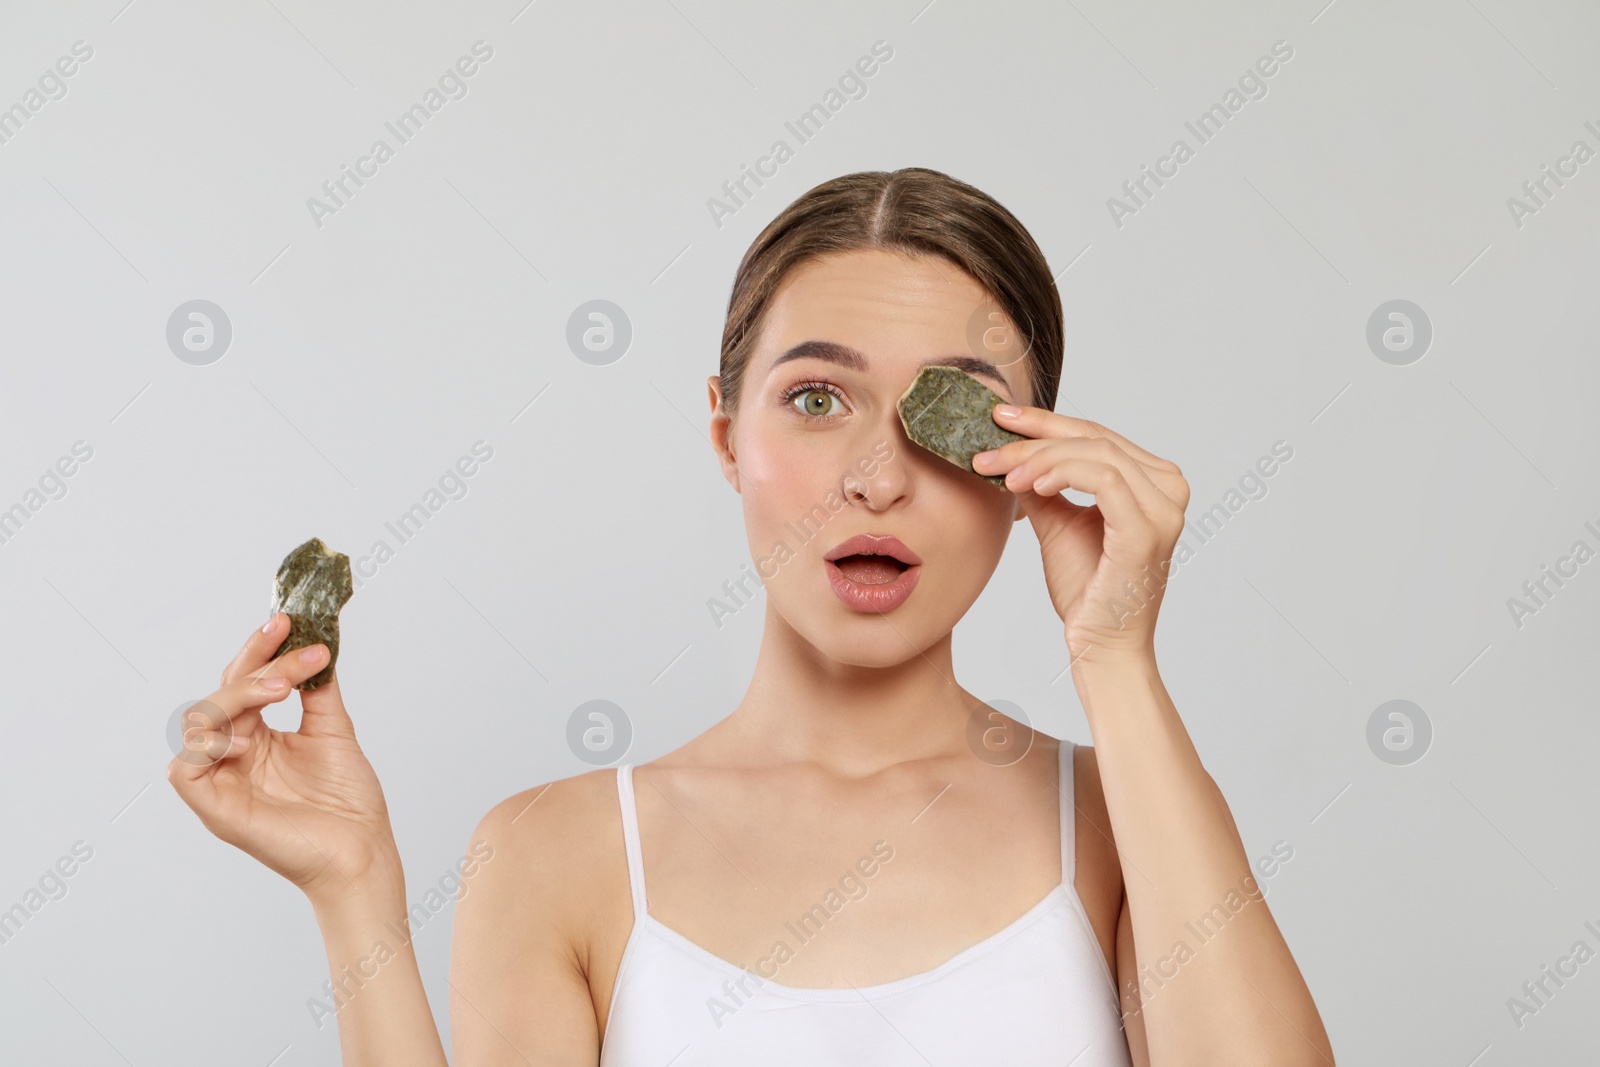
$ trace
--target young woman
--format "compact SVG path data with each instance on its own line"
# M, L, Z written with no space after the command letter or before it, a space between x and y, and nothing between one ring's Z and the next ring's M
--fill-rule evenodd
M659 759L546 783L498 803L475 828L470 890L456 906L450 1023L457 1067L796 1064L1326 1065L1334 1056L1313 1000L1262 897L1226 802L1200 760L1156 670L1153 628L1190 491L1178 468L1101 425L1054 413L1064 343L1061 304L1043 255L1018 220L986 194L936 171L849 174L810 190L764 230L744 257L733 286L718 375L708 379L711 438L725 478L741 498L749 544L765 585L765 631L751 683L737 708L701 735ZM274 659L288 624L280 614L249 638L208 700L227 717L169 766L170 781L207 827L305 890L326 940L346 1065L446 1064L405 929L405 883L379 783L358 745L336 681L302 695L303 725L294 733L266 729L259 713L327 662L325 646ZM953 679L951 630L980 594L1021 517L1038 537L1047 587L1094 747L1055 740L987 706ZM907 439L895 405L924 364L958 366L1004 397L992 419L1023 437L974 460L1002 489ZM1094 495L1092 507L1065 500L1066 487ZM817 533L793 545L801 521Z

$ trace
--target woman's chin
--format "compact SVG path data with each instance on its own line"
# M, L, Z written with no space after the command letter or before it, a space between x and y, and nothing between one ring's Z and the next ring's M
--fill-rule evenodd
M839 642L836 638L815 645L818 652L830 662L840 665L868 669L888 669L898 667L909 661L918 659L921 650L914 647L901 638L895 637L893 643L887 641L855 642Z
M824 611L808 615L802 625L791 627L825 659L836 664L867 668L892 668L921 657L930 643L926 637L928 621L903 612L882 613L838 612L835 605L827 605Z

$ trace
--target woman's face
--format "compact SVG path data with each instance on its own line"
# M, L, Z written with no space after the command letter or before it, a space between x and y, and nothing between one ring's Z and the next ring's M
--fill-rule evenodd
M750 550L771 608L811 644L835 660L863 666L887 666L906 660L946 636L978 596L997 564L1014 521L1021 516L1015 496L923 449L906 436L895 404L925 364L956 364L1010 402L1029 404L1028 373L1017 334L976 280L943 258L862 250L813 259L792 271L768 305L763 330L746 370L732 428L720 403L720 379L710 377L713 437L727 478L741 496ZM884 557L826 560L847 539L860 534L895 537L921 562L907 568Z

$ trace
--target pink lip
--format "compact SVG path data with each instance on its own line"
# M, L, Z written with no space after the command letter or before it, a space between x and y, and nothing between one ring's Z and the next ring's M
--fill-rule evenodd
M824 562L830 584L835 593L846 606L856 611L866 613L883 613L893 610L906 600L916 585L920 574L920 565L912 565L897 578L891 582L878 585L867 585L854 582L845 577L832 560Z
M845 540L826 553L824 563L831 588L843 603L852 610L864 613L882 613L890 611L905 602L917 584L920 574L920 557L892 535L859 534ZM891 582L875 585L853 582L845 576L834 561L855 554L889 556L907 564L907 569Z
M910 565L916 565L922 562L919 556L911 550L897 538L891 535L877 535L864 533L853 536L830 549L825 555L825 560L830 562L851 554L867 554L888 555Z

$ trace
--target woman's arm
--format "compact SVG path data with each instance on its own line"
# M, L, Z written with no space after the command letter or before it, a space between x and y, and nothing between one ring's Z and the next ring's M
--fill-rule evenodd
M624 910L630 909L614 769L561 780L515 794L491 808L475 829L469 853L481 859L471 878L464 878L455 912L451 969L451 1046L456 1067L596 1067L601 1042L596 999L591 994L589 974L613 973L621 941L606 941L612 949L598 948L590 931L616 927L618 897ZM677 1050L666 1050L662 1064Z
M408 942L404 878L380 783L357 741L335 671L325 685L300 692L301 724L295 732L272 729L261 718L264 707L282 700L327 664L330 650L323 643L278 657L277 650L289 633L288 617L280 612L252 634L223 673L220 687L184 711L183 747L167 765L168 781L211 833L248 854L298 886L310 900L325 938L344 1062L348 1067L443 1066L447 1063Z
M364 889L347 888L340 894L313 900L313 907L324 938L334 995L334 1004L344 1067L450 1067L434 1022L410 941L403 873L397 858L392 867L367 879Z
M1331 1047L1303 979L1259 892L1228 806L1200 759L1160 679L1154 656L1154 631L1191 493L1179 467L1100 424L1038 408L999 404L991 411L997 423L1025 437L972 457L974 471L1001 475L1039 538L1047 588L1060 618L1074 681L1091 730L1106 807L1122 863L1126 911L1118 930L1132 929L1133 964L1118 933L1125 1006L1133 980L1135 1031L1129 1033L1130 1052L1156 1067L1215 1064L1332 1065ZM1079 505L1061 495L1068 488L1094 495L1093 505Z
M1093 737L1101 785L1123 869L1126 916L1119 930L1119 983L1148 1050L1146 1061L1132 1040L1137 1062L1163 1067L1218 1064L1324 1067L1334 1063L1332 1048L1311 994L1263 898L1227 803L1201 761L1157 671L1154 654L1096 657L1092 650L1072 666L1073 679ZM1132 950L1125 946L1131 920Z
M304 890L323 934L332 987L332 1005L345 1067L449 1067L412 951L404 875L379 780L358 744L336 675L318 689L301 691L302 719L299 731L269 729L260 713L325 666L329 653L325 644L277 657L289 627L281 612L250 636L223 674L221 687L185 711L182 749L167 765L167 779L207 829ZM516 795L493 808L481 821L460 871L451 984L452 1034L457 1067L594 1067L599 1055L598 1025L585 974L590 961L579 953L603 884L627 900L614 772L587 775Z

